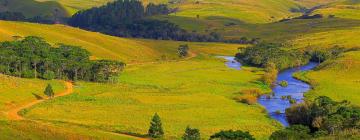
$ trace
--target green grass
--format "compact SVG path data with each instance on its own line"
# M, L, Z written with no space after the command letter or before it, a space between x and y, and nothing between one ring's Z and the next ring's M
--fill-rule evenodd
M13 40L13 36L39 36L44 38L55 46L58 43L62 43L84 47L93 54L93 59L110 59L123 61L127 63L136 63L178 59L177 49L180 44L189 44L191 51L199 53L210 53L224 55L233 55L237 48L244 45L238 45L219 43L194 43L170 41L149 40L141 39L131 39L115 37L93 32L86 31L63 25L48 25L18 22L0 21L0 41ZM218 50L216 47L221 46Z
M319 96L327 96L338 101L346 100L350 101L354 105L360 106L360 101L360 72L358 71L360 67L360 51L350 52L346 53L338 58L328 61L320 65L320 66L317 70L306 73L299 74L296 76L306 81L310 82L315 88L306 94L306 98L311 100Z
M334 15L337 17L352 19L360 19L360 1L358 0L341 0L339 1L338 1L328 4L327 5L313 11L312 14L322 14L326 16L330 15Z
M27 18L32 17L40 15L41 16L53 16L55 12L55 9L59 10L57 14L61 16L59 17L66 17L70 16L70 15L62 5L56 2L38 2L34 0L0 0L0 11L6 11L19 12L23 13ZM8 2L6 6L2 4L6 1L8 1Z
M63 90L64 90L64 86L62 82L56 80L48 81L36 79L27 79L17 78L0 74L0 94L1 92L0 101L0 109L3 113L0 113L0 120L7 120L6 113L8 111L13 108L15 108L26 104L34 100L37 100L36 96L39 96L44 98L45 96L43 92L45 88L48 83L52 85L54 89L55 92L59 92Z
M279 129L280 125L265 114L263 108L258 105L248 105L236 102L233 98L237 95L236 93L244 89L249 89L258 88L268 92L269 89L257 82L263 72L253 68L246 67L241 71L230 69L226 67L223 60L210 57L205 55L201 55L194 59L178 62L167 62L156 64L150 64L128 67L120 77L120 84L106 84L79 82L75 90L75 94L44 103L36 106L27 112L26 117L36 119L52 122L64 122L76 124L80 124L94 128L100 128L112 131L127 132L132 132L146 135L149 124L152 115L156 112L161 116L164 126L166 139L171 139L180 138L184 131L187 125L200 129L203 137L207 138L212 134L223 129L237 129L249 131L258 138L263 139L267 138L273 131Z
M64 124L62 123L54 124L44 123L29 121L0 121L0 139L8 139L27 140L31 139L42 140L46 140L50 139L55 140L81 139L97 139L120 140L134 140L134 138L128 137L107 132L89 128L85 128L80 126Z

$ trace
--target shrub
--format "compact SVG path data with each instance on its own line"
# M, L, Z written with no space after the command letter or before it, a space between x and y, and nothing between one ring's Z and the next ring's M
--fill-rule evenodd
M47 71L43 74L43 78L47 80L51 80L55 78L55 73L52 71Z
M310 133L310 129L308 127L301 125L294 125L285 129L276 131L270 136L270 140L299 140L310 139L311 137Z
M260 91L262 90L258 89L254 88L255 89L245 89L240 92L241 94L245 95L249 95L260 96L262 92Z
M233 98L238 102L244 103L249 105L253 105L257 103L257 97L256 97L252 95L243 95Z
M153 138L159 138L163 136L164 134L163 128L162 127L162 123L160 118L158 114L156 112L152 119L150 125L150 127L148 131L148 135Z
M291 104L295 104L297 102L296 99L290 99L289 102Z
M191 128L188 126L185 131L184 135L182 137L183 140L199 140L201 139L200 135L200 131L198 129L192 128Z
M239 130L235 131L231 130L226 130L228 131L221 131L217 133L216 133L210 137L210 140L214 139L229 140L255 140L252 135L248 132L244 132Z
M288 82L284 80L282 81L278 84L282 87L287 87L288 86Z
M23 71L22 72L22 77L25 78L35 78L35 75L34 70L25 70Z

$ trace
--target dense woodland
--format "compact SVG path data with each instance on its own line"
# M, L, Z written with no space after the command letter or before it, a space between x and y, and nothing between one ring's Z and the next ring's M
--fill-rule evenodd
M218 41L223 41L222 37L218 34L213 32L209 34L199 34L191 32L187 32L176 25L167 21L162 21L149 18L150 16L168 14L171 10L167 6L163 4L157 5L151 3L145 8L141 2L136 0L118 0L103 6L94 8L78 12L69 19L68 24L75 27L79 27L87 30L96 31L112 35L124 37L149 38L154 39L172 40L187 41L209 41L213 42Z
M116 81L117 77L124 67L126 65L121 62L106 60L93 61L89 59L90 53L86 50L79 47L61 44L57 47L53 47L41 38L32 36L16 41L8 41L0 43L0 73L19 77L30 78L54 79L77 80L94 81L99 82Z
M57 21L55 17L47 16L35 16L30 18L26 18L23 14L24 13L16 12L12 12L6 11L4 12L0 12L0 20L17 21L33 22L35 23L52 24L56 23Z

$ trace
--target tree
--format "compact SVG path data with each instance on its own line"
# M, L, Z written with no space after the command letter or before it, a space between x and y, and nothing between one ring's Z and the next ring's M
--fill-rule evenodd
M44 94L50 98L53 98L54 96L54 92L51 85L49 84L48 84L44 92Z
M153 138L159 138L163 136L164 134L163 128L162 127L162 123L160 117L156 112L152 119L150 125L150 127L148 131L148 135Z
M210 140L214 139L227 140L255 140L252 135L248 132L244 132L239 130L235 131L231 130L226 130L228 131L221 131L217 133L216 133L210 137Z
M294 125L285 129L276 131L270 136L270 140L297 140L310 139L311 137L310 133L310 129L306 126L300 125Z
M179 57L186 57L188 54L189 47L186 43L185 45L180 45L178 49L178 53Z
M183 140L199 140L201 139L199 130L194 128L191 128L188 126L185 131L184 135L182 137Z

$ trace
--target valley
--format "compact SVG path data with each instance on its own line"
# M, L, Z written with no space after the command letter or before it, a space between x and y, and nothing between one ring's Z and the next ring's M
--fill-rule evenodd
M197 129L202 139L211 139L218 132L229 130L236 130L249 133L255 139L278 139L282 137L286 139L360 139L360 133L358 129L360 92L360 39L359 0L323 0L319 1L307 0L225 0L221 1L213 0L141 0L144 6L150 3L166 4L171 12L164 14L155 14L150 16L145 12L143 17L133 21L114 20L120 24L101 24L87 28L74 26L64 23L78 12L104 5L112 0L14 0L9 3L5 0L0 0L0 7L6 11L23 13L25 17L30 18L35 16L52 15L50 19L61 22L54 24L32 23L28 21L0 20L0 47L7 47L24 41L25 37L33 36L42 38L53 48L61 48L64 44L81 47L89 57L89 62L76 69L71 69L73 65L64 65L64 76L55 71L52 80L44 80L50 67L56 67L55 58L53 65L46 63L54 60L43 53L39 56L52 60L32 59L15 61L6 65L5 61L1 61L0 74L0 139L89 139L185 139L184 130L188 127ZM100 77L115 71L107 62L97 68L97 63L105 60L124 63L124 67L120 72L104 78L109 81L86 80L89 76L85 71L98 71L93 75ZM150 129L156 115L160 115L163 135L157 138L150 135ZM326 102L329 108L320 115L307 117L313 119L309 122L302 122L300 114L310 114L323 106L321 101ZM295 69L304 64L314 64L313 70L301 71L282 76L290 68ZM305 91L297 87L293 89L291 84L293 77L309 84ZM54 95L49 97L44 89L51 84ZM253 47L261 47L270 51L250 52ZM276 103L287 104L286 108L272 108ZM171 25L171 29L164 31L155 27L161 21L159 27L166 28ZM291 109L301 106L304 112L295 112ZM134 22L136 26L121 25L122 22ZM241 64L241 68L235 69L227 66ZM236 57L232 62L221 56ZM33 76L29 71L39 72L39 77ZM54 15L54 9L59 10L58 16ZM295 114L300 116L294 119L289 117ZM30 48L39 44L27 44ZM35 68L26 72L26 67ZM153 31L150 38L147 31ZM6 60L0 53L0 60ZM300 130L296 134L291 129ZM13 53L26 58L26 55ZM24 78L26 74L33 78ZM146 21L153 21L149 25ZM298 96L298 92L305 93ZM321 15L315 18L310 16Z

